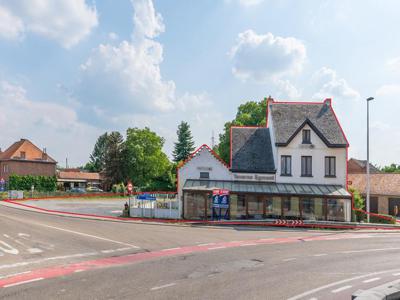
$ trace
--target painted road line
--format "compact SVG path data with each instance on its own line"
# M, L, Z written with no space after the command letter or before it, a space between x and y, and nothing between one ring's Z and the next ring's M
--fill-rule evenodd
M150 290L154 291L157 290L169 287L176 285L176 283L168 283L170 284L166 284L161 286L152 287Z
M207 249L209 250L224 249L228 247L225 246L219 246L215 247L211 247Z
M169 251L178 250L182 248L180 247L174 247L176 248L171 248L163 249L160 251Z
M4 288L6 288L20 285L33 282L35 282L45 279L41 277L37 278L31 279L30 280L22 281L6 285L4 285Z
M203 244L196 245L201 247L202 246L216 245L215 244L217 243L205 243Z
M400 276L400 273L393 273L395 274L391 274L394 276Z
M296 258L286 258L288 259L283 259L284 262L296 260Z
M123 242L110 239L98 236L85 233L67 229L63 228L57 227L35 222L36 223L31 223L33 224L57 230L74 234L92 238L96 239L110 242L122 245L127 246L134 248L140 248L140 247L130 244Z
M342 291L346 290L352 287L351 285L346 285L348 286L344 286L337 289L330 291L333 293L338 293Z
M115 249L110 249L108 250L101 250L101 253L106 253L104 254L111 253L112 253L116 251Z
M242 247L247 246L255 246L258 244L252 243L247 243L243 244L238 245Z
M338 253L346 254L357 253L370 252L387 251L400 250L400 248L396 248L392 247L394 248L384 248L370 249L356 250L342 251Z
M350 278L330 283L330 284L325 285L306 291L302 293L289 298L286 300L297 300L316 293L321 291L338 285L365 278L370 277L375 275L379 275L392 272L396 272L400 271L400 269L391 269L393 270L388 270L377 272L370 273Z
M380 277L377 277L369 279L363 281L364 283L368 283L376 281L382 279Z
M31 272L32 271L24 271L26 272L22 272L10 274L2 276L0 276L0 279L7 278L20 275L27 274Z
M80 269L76 270L75 269L74 273L79 273L84 271L86 270Z
M312 256L317 257L325 256L328 254L324 253L320 253L322 254L315 254Z
M27 250L30 254L34 254L41 253L44 251L38 248L28 248Z

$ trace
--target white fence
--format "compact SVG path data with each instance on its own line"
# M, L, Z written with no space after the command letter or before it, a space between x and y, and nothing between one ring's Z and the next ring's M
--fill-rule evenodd
M179 206L176 194L156 194L151 196L156 197L156 200L140 200L135 198L137 197L131 199L130 206L130 216L135 217L152 218L175 219L180 218L179 213Z

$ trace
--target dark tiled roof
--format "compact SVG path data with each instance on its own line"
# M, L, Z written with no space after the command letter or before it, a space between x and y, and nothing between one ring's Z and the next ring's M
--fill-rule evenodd
M267 173L275 173L275 169L269 128L259 128L237 127L232 127L232 161L231 170L235 172Z
M367 161L365 160L360 160L352 158L348 161L348 173L364 173L365 175L366 171ZM381 171L372 164L370 162L370 172L371 174L376 173L382 173Z
M279 146L283 146L287 145L298 131L302 127L307 123L329 147L344 147L348 145L345 137L335 116L331 106L328 102L325 103L304 103L300 104L296 103L273 103L269 104L269 112L271 113L273 124L276 144Z

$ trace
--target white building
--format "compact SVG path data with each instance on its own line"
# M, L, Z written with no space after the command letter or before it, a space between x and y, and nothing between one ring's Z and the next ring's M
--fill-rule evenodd
M213 189L228 189L230 193L230 207L228 212L231 219L253 219L276 218L345 221L351 221L351 196L346 190L347 171L346 167L348 143L331 105L330 98L320 103L310 103L276 102L269 98L267 105L267 127L231 127L231 161L228 167L206 144L199 148L178 170L178 194L181 204L181 216L190 219L204 219L213 217L211 196Z

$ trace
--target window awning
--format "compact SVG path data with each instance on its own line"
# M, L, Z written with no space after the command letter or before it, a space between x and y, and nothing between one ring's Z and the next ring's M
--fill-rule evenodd
M281 195L325 197L344 198L351 198L351 194L341 185L304 184L264 182L255 182L233 181L207 180L189 179L185 182L183 189L185 191L211 191L214 189L227 189L235 193L252 193L274 195Z

